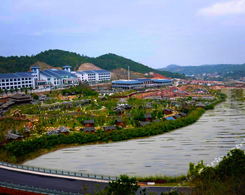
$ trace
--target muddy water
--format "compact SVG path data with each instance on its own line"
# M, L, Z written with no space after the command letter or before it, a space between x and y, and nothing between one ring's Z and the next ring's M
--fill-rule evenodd
M85 173L96 174L111 175L115 176L120 174L137 175L145 176L150 175L173 175L186 174L190 162L197 162L201 160L205 163L209 163L219 156L224 155L237 144L243 141L245 137L245 102L237 98L237 93L231 93L230 89L227 93L229 97L227 101L216 106L214 110L207 111L195 124L161 135L148 138L107 144L82 146L78 147L62 149L39 157L23 164L25 165L55 169L73 171Z

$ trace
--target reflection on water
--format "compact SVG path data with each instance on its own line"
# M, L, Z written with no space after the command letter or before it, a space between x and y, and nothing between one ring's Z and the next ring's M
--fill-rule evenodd
M215 109L206 112L195 124L161 135L148 138L100 145L90 145L63 149L44 155L36 159L23 163L25 165L80 172L95 174L112 175L126 174L131 175L139 175L143 176L160 174L167 175L173 175L186 174L188 168L189 162L197 162L204 159L204 163L209 163L219 156L224 155L237 144L241 142L245 136L245 102L240 100L236 94L229 92L229 97L226 102L217 105Z

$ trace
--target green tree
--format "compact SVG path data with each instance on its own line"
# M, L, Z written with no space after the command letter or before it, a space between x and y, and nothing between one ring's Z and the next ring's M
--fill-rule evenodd
M15 93L14 92L13 88L10 89L11 94Z
M18 88L17 87L13 90L17 93L18 92Z
M39 96L36 94L34 94L33 97L33 99L38 100L39 100Z
M138 183L135 178L130 178L126 175L121 175L119 179L117 181L113 181L109 183L108 191L108 195L133 195L137 192L140 187L138 184Z
M22 86L20 90L22 93L24 90L24 88Z
M6 95L8 94L8 90L6 88L4 91Z
M33 87L31 86L30 85L29 89L31 92L32 94Z
M36 132L40 135L42 135L44 131L44 127L40 124L42 123L37 123L36 126L35 131L36 129Z
M0 95L3 95L3 91L0 87Z
M28 93L28 88L23 89L25 90L25 95L29 94Z

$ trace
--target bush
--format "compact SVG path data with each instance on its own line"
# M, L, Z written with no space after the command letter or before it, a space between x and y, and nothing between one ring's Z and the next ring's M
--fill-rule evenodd
M219 164L214 167L208 167L202 166L203 171L196 171L200 168L200 164L193 167L193 164L191 164L189 172L194 172L195 178L194 176L193 184L196 186L194 194L211 194L215 195L224 194L245 194L245 187L244 189L245 183L245 155L243 150L235 149L228 152L228 153Z
M33 94L33 99L35 100L39 100L39 96L37 94Z

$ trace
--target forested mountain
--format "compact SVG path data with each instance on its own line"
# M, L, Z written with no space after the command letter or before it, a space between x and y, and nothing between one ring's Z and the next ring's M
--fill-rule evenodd
M130 66L130 70L135 72L146 73L152 71L156 72L163 75L167 77L179 77L183 78L185 76L181 74L173 74L167 71L163 72L154 69L126 58L113 54L107 54L94 58L78 54L74 52L65 51L55 49L57 50L48 50L40 53L36 55L28 56L23 56L17 57L19 56L1 57L0 55L0 73L14 72L27 71L30 69L30 66L37 62L43 62L54 67L61 67L65 65L70 65L72 68L72 70L77 70L80 65L84 63L92 63L99 67L103 69L110 70L123 68L126 69Z
M205 74L210 73L210 74L217 73L220 75L224 75L236 72L239 73L241 73L245 71L245 64L238 65L234 64L220 64L216 65L209 65L191 66L184 66L174 65L170 65L165 68L158 69L158 70L163 71L168 71L180 73L182 74L183 73L186 75L193 75L207 73Z

